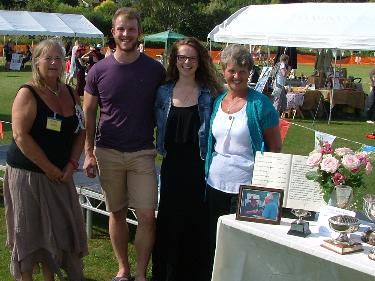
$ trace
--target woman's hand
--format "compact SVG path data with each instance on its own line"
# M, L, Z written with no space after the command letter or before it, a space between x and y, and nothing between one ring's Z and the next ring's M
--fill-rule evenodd
M60 183L62 182L64 173L57 167L53 165L51 167L44 171L46 175L49 179L50 180L55 183Z
M64 167L63 171L63 175L61 181L64 183L70 183L73 179L73 174L75 170L75 169L71 163L70 162Z

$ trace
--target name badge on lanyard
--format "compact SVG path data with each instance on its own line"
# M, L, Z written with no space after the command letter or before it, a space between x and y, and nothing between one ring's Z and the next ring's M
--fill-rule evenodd
M62 120L56 118L56 113L54 113L54 117L48 117L47 120L46 128L50 130L57 131L55 132L60 132L61 130L61 128Z

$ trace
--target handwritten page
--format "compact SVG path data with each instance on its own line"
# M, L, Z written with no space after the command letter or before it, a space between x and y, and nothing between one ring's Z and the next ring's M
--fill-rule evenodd
M293 155L291 168L289 185L287 197L287 208L296 208L308 210L313 211L318 211L324 203L323 196L320 190L319 184L313 181L306 178L306 173L312 169L306 165L307 156Z
M319 189L319 185L315 182L308 180L305 175L311 169L305 164L306 162L307 156L278 153L265 152L263 155L258 151L255 158L255 162L252 181L252 185L269 188L284 189L284 194L283 207L309 210L310 211L318 211L319 209L324 203L322 195Z
M252 183L254 185L273 188L280 189L287 189L289 183L290 171L291 158L291 154L274 153L266 152L263 154L257 152L255 162L253 174Z

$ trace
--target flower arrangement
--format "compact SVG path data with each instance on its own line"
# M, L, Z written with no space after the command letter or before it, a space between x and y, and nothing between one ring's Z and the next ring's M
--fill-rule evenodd
M349 148L344 147L333 149L332 145L324 140L319 143L319 148L311 152L306 162L309 167L316 168L314 171L310 171L305 175L308 179L313 180L319 183L322 191L324 200L328 202L331 194L335 187L341 185L347 185L352 187L353 193L357 190L365 188L364 175L371 173L373 168L371 161L372 161L370 154L363 152L355 152Z

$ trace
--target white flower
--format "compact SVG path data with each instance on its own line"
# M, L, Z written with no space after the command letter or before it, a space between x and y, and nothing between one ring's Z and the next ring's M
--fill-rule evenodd
M339 148L335 149L335 153L339 156L342 156L350 154L354 154L354 153L350 148L342 147L343 148Z
M329 173L335 173L340 165L339 160L332 156L327 156L326 158L325 156L320 165L321 169L321 170L325 171Z
M357 156L355 155L344 155L342 159L342 163L345 168L351 171L359 168L359 167L361 163Z
M310 167L317 167L320 163L322 159L322 154L319 152L314 152L316 153L311 153L306 161L306 165Z

